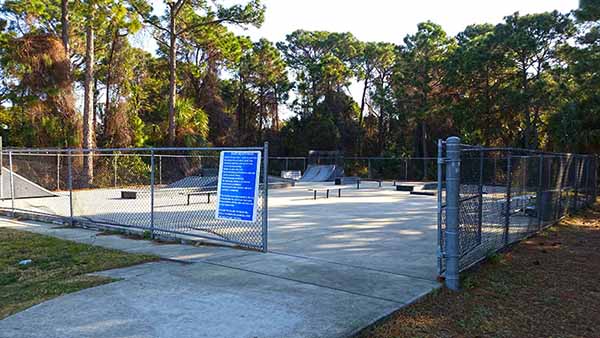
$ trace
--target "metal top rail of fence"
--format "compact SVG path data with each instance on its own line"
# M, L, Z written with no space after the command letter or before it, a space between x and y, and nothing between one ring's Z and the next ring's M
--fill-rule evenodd
M154 151L158 152L175 151L262 151L265 147L159 147L137 148L61 148L30 148L8 147L4 147L2 150L6 152L21 153L51 153L55 154L58 153L81 152L87 153L92 152L133 152L137 151L142 152Z
M470 150L474 151L478 150L493 151L497 151L517 153L522 153L550 155L563 156L561 157L572 156L597 156L592 154L570 153L566 153L545 151L536 149L532 149L511 147L489 147L478 145L460 144L460 147L464 150ZM442 140L442 144L446 144L446 142Z

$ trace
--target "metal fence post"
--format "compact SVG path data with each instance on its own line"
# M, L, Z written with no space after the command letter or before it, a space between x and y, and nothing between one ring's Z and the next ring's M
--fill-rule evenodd
M269 143L265 141L263 151L263 186L262 225L262 240L263 252L268 252L268 188L268 173L269 151Z
M543 195L544 193L543 175L544 169L544 159L543 154L540 154L539 160L538 187L536 199L536 210L538 221L538 230L542 230L542 225L544 210L544 204L545 199Z
M586 169L586 184L585 182L586 188L586 206L590 206L591 200L591 195L592 191L591 187L592 181L591 183L592 165L591 159L590 155L585 157Z
M547 167L547 174L549 183L548 186L553 188L552 193L552 209L551 214L552 212L551 221L557 219L557 212L559 208L559 204L560 196L556 196L555 188L558 184L559 175L554 176L554 169L557 157L556 156L552 156L550 161ZM559 160L559 173L560 171L560 162ZM560 160L560 157L557 158Z
M480 150L479 177L478 192L478 230L477 239L478 243L481 243L482 237L483 210L483 192L484 176L483 178L484 172L484 151L482 147Z
M438 141L437 150L437 192L437 237L438 241L437 246L437 260L438 274L441 275L442 273L442 261L443 257L442 238L442 194L443 188L442 184L443 178L443 167L444 161L443 146L443 142L440 138Z
M155 160L154 149L152 149L151 152L151 162L150 185L150 224L151 238L154 239L154 199L155 177Z
M447 139L446 148L447 157L446 170L446 231L445 229L446 250L445 254L446 260L446 284L449 289L456 291L460 289L459 270L459 259L460 255L459 242L459 200L460 178L460 139L457 137L451 137Z
M596 155L593 160L592 163L592 184L593 188L592 197L592 203L596 203L596 197L598 197L598 156Z
M405 181L408 181L408 176L409 178L408 171L408 163L409 159L407 158L405 158Z
M560 159L560 164L559 173L561 173L560 178L560 186L558 204L558 211L557 215L555 219L557 220L561 218L564 214L564 210L563 205L564 207L563 196L563 192L565 185L565 176L566 176L568 181L568 175L569 177L568 169L570 161L570 156L567 156L567 157L566 161L563 160L563 156L561 156ZM565 174L566 171L566 175Z
M505 246L509 244L510 219L511 201L512 177L512 155L509 150L507 160L507 182L506 186L507 190L506 190L505 213L504 236L504 240Z
M57 155L57 166L56 175L57 173L56 180L56 187L57 191L60 190L60 152L58 152Z
M576 161L577 165L575 167L575 174L574 181L575 179L574 196L574 211L578 210L579 181L581 176L582 163L583 163L579 157L580 156L576 156Z
M13 172L14 174L12 151L9 150L9 182L10 186L11 202L12 215L14 218L15 212L15 200L14 177Z
M75 225L74 224L73 205L73 185L72 164L72 152L70 149L68 152L68 183L67 181L69 192L69 221L71 226Z
M113 158L113 162L114 178L114 187L117 188L117 183L118 167L117 163L118 159L118 154L115 154Z
M159 163L159 185L163 186L162 185L162 156L160 155L158 155Z
M584 181L582 182L584 190L584 196L585 202L584 200L584 205L587 206L589 201L589 162L587 157L586 155L583 159L583 169Z
M4 195L3 174L3 168L4 170L3 163L3 140L1 136L0 137L0 198L3 202Z
M496 179L497 173L497 159L495 156L493 159L493 171L492 180L493 178L492 184L495 186L497 183Z

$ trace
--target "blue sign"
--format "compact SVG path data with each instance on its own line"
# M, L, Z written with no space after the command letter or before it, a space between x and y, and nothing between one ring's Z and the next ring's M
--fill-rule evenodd
M259 188L261 155L260 151L223 151L220 155L220 162L217 195L216 219L252 222L256 221L257 204Z

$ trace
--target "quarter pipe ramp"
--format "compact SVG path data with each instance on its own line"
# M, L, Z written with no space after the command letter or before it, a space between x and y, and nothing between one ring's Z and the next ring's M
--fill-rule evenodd
M336 178L344 176L344 169L335 165L309 165L306 170L304 174L300 180L300 182L321 182L332 181Z

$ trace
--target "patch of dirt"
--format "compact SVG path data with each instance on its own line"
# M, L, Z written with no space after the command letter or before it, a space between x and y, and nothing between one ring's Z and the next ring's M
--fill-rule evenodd
M386 320L364 330L356 337L361 338L373 337L382 338L395 337L519 337L600 337L600 204L567 219L556 226L518 244L507 253L501 254L473 270L463 274L462 283L463 291L457 293L442 289L399 311Z

